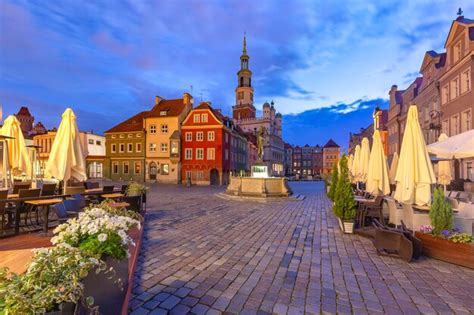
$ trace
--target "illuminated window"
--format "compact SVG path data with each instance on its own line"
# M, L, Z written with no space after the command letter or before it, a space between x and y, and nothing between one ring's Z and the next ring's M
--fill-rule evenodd
M207 160L215 160L215 148L207 148Z
M134 173L136 174L140 174L141 172L141 163L139 162L135 162L134 165Z

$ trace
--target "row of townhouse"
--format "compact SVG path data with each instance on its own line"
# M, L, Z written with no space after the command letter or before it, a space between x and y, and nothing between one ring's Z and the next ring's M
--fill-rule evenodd
M390 103L387 126L388 134L388 155L390 162L395 152L399 153L406 122L408 107L412 104L416 104L419 110L419 119L427 144L436 142L441 132L449 136L453 136L473 128L472 116L474 111L474 93L472 89L474 62L474 21L461 16L453 21L444 45L446 51L441 53L430 51L425 53L420 70L421 76L417 77L405 90L400 90L394 84L389 91ZM474 161L472 160L455 161L454 165L455 171L455 178L466 178L473 177Z
M340 146L331 139L323 146L318 145L314 146L306 145L302 147L298 146L292 146L289 144L285 144L285 172L287 176L296 176L300 178L311 178L314 176L318 176L322 174L327 174L331 173L333 166L339 161L340 155Z
M255 136L246 134L230 118L226 117L208 103L204 102L193 108L193 97L188 93L184 93L183 98L168 100L156 96L155 104L151 110L139 113L106 131L107 146L106 150L107 176L113 180L153 181L164 183L182 183L189 182L199 184L227 184L231 173L240 174L247 173L256 159L256 151Z

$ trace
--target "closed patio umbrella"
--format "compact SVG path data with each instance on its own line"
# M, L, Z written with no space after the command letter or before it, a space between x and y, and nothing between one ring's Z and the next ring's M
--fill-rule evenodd
M360 158L359 162L358 175L358 180L361 182L366 183L367 179L367 175L369 167L370 150L369 141L365 136L362 140L361 145Z
M356 145L354 153L354 156L351 169L352 178L352 182L355 183L359 182L358 181L358 176L357 178L359 168L360 160L360 145Z
M351 154L349 155L348 156L348 160L347 158L348 164L347 162L348 166L349 173L350 179L352 176L351 172L353 160L353 155Z
M396 172L398 165L398 154L396 151L393 155L391 163L389 172L389 176L390 184L394 185L395 183L395 178Z
M436 180L433 169L418 119L418 110L416 105L411 105L408 111L407 120L402 143L400 153L398 166L395 178L396 184L395 199L402 203L421 205L429 205L431 201L431 184L435 184Z
M373 136L373 143L369 161L370 166L368 170L367 175L366 191L374 195L386 195L390 193L388 170L387 163L383 148L379 130L375 130Z
M437 180L438 184L444 185L444 189L446 189L446 185L449 185L452 179L451 166L451 162L448 160L440 160L438 163L438 167ZM441 142L448 139L448 137L446 134L442 133L438 138L438 142Z
M7 117L1 130L1 135L11 137L11 139L7 139L10 171L13 176L21 176L24 174L28 175L31 174L31 163L28 150L26 146L25 140L21 128L21 124L15 116L11 115Z
M69 179L73 178L79 181L83 181L87 179L84 154L76 122L76 117L72 109L69 108L63 113L61 122L54 140L46 166L45 171L47 177L53 177L64 182L64 187L66 187L66 183Z

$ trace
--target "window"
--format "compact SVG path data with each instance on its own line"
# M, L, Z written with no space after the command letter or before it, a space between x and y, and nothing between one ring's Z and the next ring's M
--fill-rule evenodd
M88 142L88 144L93 145L94 144L94 140L93 139L89 139Z
M127 151L129 152L133 152L133 143L128 143L128 147Z
M120 153L123 153L125 150L125 144L121 144L120 143L119 148Z
M454 46L453 51L453 62L455 63L461 59L461 52L462 54L461 47L461 42L459 42Z
M118 172L119 167L118 162L113 162L113 166L112 168L113 174L118 174L119 170Z
M463 132L467 131L471 129L471 110L467 110L461 113L461 132Z
M142 136L143 135L139 133L137 134L136 135L137 138L141 138Z
M192 141L192 132L186 132L185 135L185 139L187 142Z
M116 135L112 135L111 138L114 139L116 138Z
M186 148L185 151L185 159L187 160L191 160L192 158L192 148Z
M160 127L162 133L168 133L168 125L166 124L162 124Z
M458 134L459 132L459 119L458 115L455 115L451 117L451 125L450 136L453 136Z
M224 159L227 160L229 159L229 154L228 149L225 149Z
M192 172L190 171L186 171L185 173L186 179L191 179L192 177Z
M133 134L128 134L127 136L128 138L132 138L133 136Z
M202 131L198 131L197 133L196 131L196 140L199 141L203 141L203 133Z
M119 137L121 139L123 139L125 137L124 134L120 134Z
M199 160L203 160L204 158L204 149L200 148L196 149L196 159Z
M215 148L207 148L207 160L215 160Z
M228 143L228 135L229 134L225 133L225 142Z
M97 143L95 144L100 146L101 145L101 141L99 140L98 140L95 142Z
M160 111L160 116L166 116L167 114L167 110L164 110Z
M171 154L174 155L178 155L179 153L179 142L175 141L172 141L171 144Z
M150 125L150 131L149 129L150 133L151 134L156 134L156 125L152 124L154 125Z
M168 144L166 143L162 143L161 142L160 147L161 152L168 152Z
M473 162L467 162L466 165L467 178L471 180L472 181L474 181L474 173Z
M111 144L111 153L116 153L116 144Z
M123 162L123 174L129 174L129 162Z
M214 141L215 139L215 132L213 131L208 131L207 134L207 140L210 141Z
M461 74L461 94L466 92L471 90L470 82L470 69L468 69Z
M134 173L137 174L141 174L141 162L135 162L134 165Z
M204 114L202 114L201 117L201 122L206 123L208 122L208 114L206 113Z
M459 78L456 78L451 81L451 99L454 99L458 97L459 95Z
M149 146L149 151L152 152L156 152L156 144L154 143L150 143Z
M244 99L244 93L242 92L238 92L238 99L240 100Z
M449 125L449 121L447 119L443 121L442 124L442 133L445 133L447 136L449 133L448 129Z
M136 149L135 149L137 153L141 152L142 150L142 148L141 143L136 143Z
M448 102L449 98L449 89L448 85L445 85L442 89L441 102L442 104L446 104Z
M164 175L169 175L169 164L161 164L161 174Z
M196 123L200 123L200 115L198 114L194 114L193 117L193 122Z
M198 171L196 175L197 175L197 180L203 180L204 178L204 172L202 171Z

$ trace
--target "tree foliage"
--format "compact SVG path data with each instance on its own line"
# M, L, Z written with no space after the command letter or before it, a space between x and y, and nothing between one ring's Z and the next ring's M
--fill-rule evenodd
M349 173L346 155L343 155L339 163L340 172L337 183L334 196L334 209L335 215L344 220L354 220L356 213L356 204L353 193L349 176Z
M334 201L335 193L338 180L338 170L337 163L335 163L332 170L331 182L330 183L330 188L327 194L330 200Z
M453 229L453 213L452 208L448 201L445 199L443 188L439 187L434 190L434 196L429 215L433 226L433 234L440 234L443 230L452 231Z

